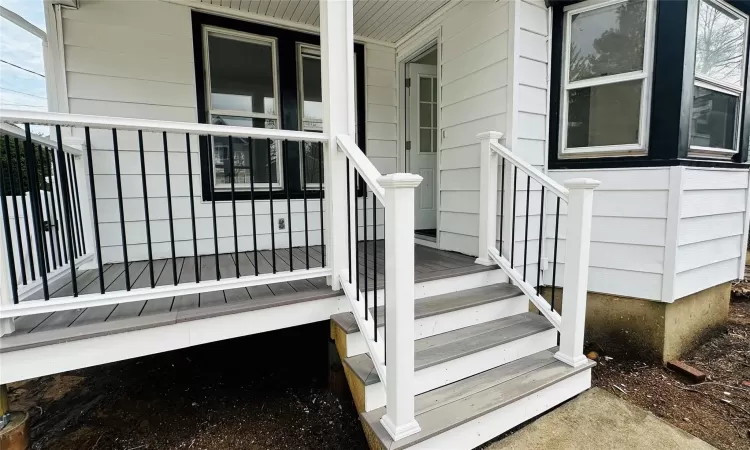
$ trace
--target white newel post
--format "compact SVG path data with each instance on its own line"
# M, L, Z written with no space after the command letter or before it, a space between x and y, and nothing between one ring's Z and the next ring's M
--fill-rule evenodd
M497 215L497 193L498 154L489 147L491 142L498 143L503 136L501 132L490 131L476 135L480 142L480 175L479 240L478 257L475 262L484 265L495 265L494 261L488 256L488 249L496 247L497 226L498 222Z
M320 0L320 23L323 109L323 129L330 137L326 153L325 168L325 207L327 208L325 225L327 231L326 265L332 269L333 276L328 279L333 290L340 290L340 284L338 275L348 264L346 205L346 156L338 147L335 136L342 135L354 136L354 73L353 6L352 0Z
M601 182L591 179L582 178L567 180L564 184L569 191L569 196L566 229L565 272L564 270L560 341L559 351L555 354L556 358L567 364L576 367L586 363L587 359L583 352L586 311L592 212L594 190Z
M414 417L414 242L414 198L415 188L423 181L421 176L411 174L397 173L380 177L378 181L385 191L385 246L386 260L385 267L387 308L386 313L387 332L386 347L387 358L386 367L386 413L381 419L382 424L395 441L421 431Z

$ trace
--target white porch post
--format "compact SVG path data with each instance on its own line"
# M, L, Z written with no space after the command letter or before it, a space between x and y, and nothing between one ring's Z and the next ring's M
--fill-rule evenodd
M386 343L386 413L381 419L381 423L395 441L421 431L414 417L414 242L414 198L415 188L423 181L421 176L410 174L398 173L382 176L378 181L385 191L385 204L387 208L385 219L385 257L386 297L388 301L386 312L386 321L388 328Z
M579 366L586 363L587 359L583 352L587 294L593 197L594 189L600 184L597 180L583 178L567 180L564 184L569 191L569 196L566 229L565 273L564 271L560 340L559 351L555 354L556 358L574 367Z
M488 256L488 249L496 246L496 233L498 221L497 216L497 191L498 155L490 147L491 142L498 143L503 136L501 132L490 131L478 134L477 137L480 141L480 175L479 240L478 257L475 262L484 265L495 265L494 261ZM502 247L499 252L502 254Z
M333 290L340 290L339 272L347 267L348 261L346 207L346 156L337 148L336 135L345 135L354 136L354 81L353 0L320 0L320 20L323 114L323 129L330 137L326 153L325 168L325 197L327 240L326 265L332 269L333 276L328 280Z

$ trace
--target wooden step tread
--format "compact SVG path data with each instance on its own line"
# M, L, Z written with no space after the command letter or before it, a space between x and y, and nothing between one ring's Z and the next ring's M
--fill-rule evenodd
M415 367L416 371L449 361L551 329L553 325L544 317L534 313L528 312L432 336L415 341ZM368 354L361 354L344 359L344 362L351 370L366 386L380 381L373 363Z
M362 413L362 418L373 431L375 436L385 448L392 449L406 448L512 403L594 366L592 361L576 369L554 358L555 349L550 349L523 358L419 395L415 397L415 411L416 419L421 428L420 432L394 443L380 423L380 418L387 412L385 407L370 412Z
M429 297L420 298L415 300L415 320L477 306L522 295L522 291L516 286L506 283L499 283L492 285ZM351 312L346 312L332 315L331 319L348 335L360 331ZM382 305L378 307L377 323L381 328L385 321L385 309ZM374 311L371 306L370 311ZM372 298L369 303L372 304Z

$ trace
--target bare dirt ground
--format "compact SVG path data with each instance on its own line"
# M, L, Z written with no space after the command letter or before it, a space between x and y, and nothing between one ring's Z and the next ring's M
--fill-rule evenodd
M327 344L328 322L175 351L46 377L10 385L11 408L28 410L31 415L32 449L89 450L203 449L208 450L313 449L367 449L366 442L353 404L347 396L343 403L327 390Z
M609 359L602 354L594 371L594 385L613 393L626 400L653 413L662 419L721 449L750 449L750 385L743 385L743 382L750 382L750 299L735 298L731 305L729 322L726 331L719 333L699 348L683 358L686 363L704 372L707 376L706 383L692 384L681 376L659 364L621 358Z

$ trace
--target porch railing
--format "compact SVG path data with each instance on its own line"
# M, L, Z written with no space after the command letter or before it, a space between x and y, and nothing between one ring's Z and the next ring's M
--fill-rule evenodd
M346 268L339 274L341 284L350 303L353 314L366 343L376 371L386 390L386 413L381 419L381 423L395 441L420 431L414 415L414 193L423 178L418 175L399 173L382 176L349 135L337 136L337 146L346 156L345 182L346 190L348 259ZM384 278L378 279L378 237L384 239ZM383 206L384 233L378 234L378 204ZM379 307L385 310L383 324L378 323ZM369 280L368 264L372 264L373 279ZM361 260L365 270L359 269Z
M325 256L323 218L325 134L282 130L50 113L0 110L3 153L0 158L0 181L3 230L0 245L0 314L6 334L14 317L65 310L181 296L332 275ZM202 144L212 149L217 138L227 145L229 172L226 201L219 201L215 193L201 199L198 147ZM280 164L281 168L261 183L251 176L241 199L235 180L239 144L253 175ZM304 152L300 199L291 199L288 183L273 183L288 174L290 152ZM115 291L105 270L113 264L121 264L124 283ZM95 270L98 276L85 287L77 283L84 269ZM50 140L30 133L33 126L49 126L53 136ZM311 246L320 244L319 264L311 263ZM317 180L306 179L309 164L317 164ZM214 186L213 164L201 174ZM56 279L68 275L67 289L59 289ZM253 162L263 160L264 166L254 173ZM275 227L279 217L285 220L285 229Z
M592 179L570 179L562 186L499 143L503 133L488 132L477 135L481 142L480 179L480 215L478 263L499 266L526 295L535 306L559 331L559 349L555 357L573 367L587 362L583 352L593 195L593 191L600 183ZM560 225L561 202L567 206L564 272L562 283L562 315L557 312L555 306L556 291L560 281L557 277ZM553 216L547 207L554 206L554 231L550 240L552 245L550 292L550 303L540 293L546 283L542 275L543 267L551 263L545 255L545 242L549 239L544 230L549 230L545 218ZM537 229L529 235L531 212L538 216ZM538 239L535 257L529 255L529 242ZM539 196L538 209L532 210L532 192ZM499 212L498 217L498 187L500 187ZM529 273L529 267L536 268L535 273ZM523 218L523 224L518 224L518 218Z

